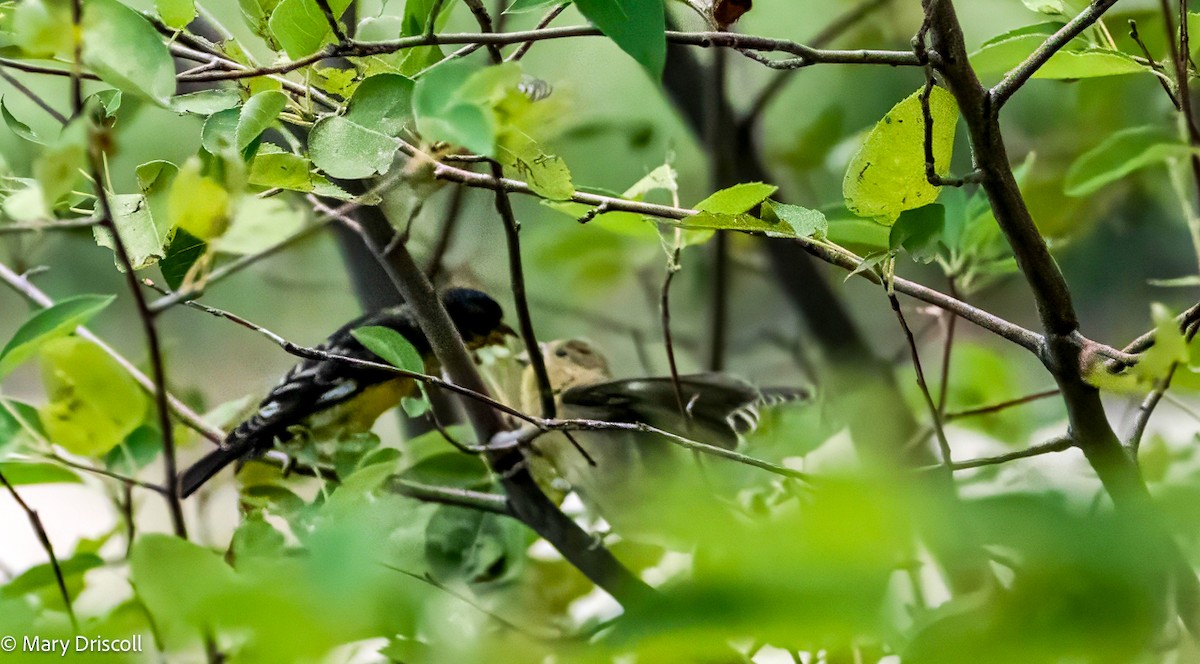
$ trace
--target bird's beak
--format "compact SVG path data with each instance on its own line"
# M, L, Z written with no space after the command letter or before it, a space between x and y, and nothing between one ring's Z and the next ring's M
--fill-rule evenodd
M502 323L491 331L485 339L483 345L487 346L494 345L505 345L509 337L517 337L517 333L510 327Z

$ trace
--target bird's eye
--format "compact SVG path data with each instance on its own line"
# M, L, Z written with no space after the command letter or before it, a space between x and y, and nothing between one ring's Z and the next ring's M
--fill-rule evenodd
M562 358L567 357L568 353L564 348L560 348L555 351L555 355L558 357Z

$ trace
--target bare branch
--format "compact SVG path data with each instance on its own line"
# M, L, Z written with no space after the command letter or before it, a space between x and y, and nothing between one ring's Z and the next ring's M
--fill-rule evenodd
M916 380L931 416L935 433L944 464L949 473L952 454L943 425L940 408L935 402L928 386L922 366L916 341L904 315L898 299L893 292L888 291L887 295L892 309L896 316L904 334L908 345L916 376Z
M265 67L244 67L231 61L226 64L227 71L199 73L176 78L181 81L204 81L227 80L282 74L302 68L329 57L362 57L386 54L423 46L464 44L479 47L491 47L548 40L603 35L598 29L591 26L569 26L563 27L501 33L454 33L412 36L383 42L352 42L331 45L315 53L294 60ZM803 60L802 66L821 64L873 64L895 66L918 66L915 56L908 51L817 49L791 41L727 32L688 32L666 31L666 39L671 42L700 47L719 47L760 52L774 52L787 53Z
M506 516L514 516L509 506L507 498L503 495L474 491L457 487L436 486L413 481L399 476L392 476L384 484L385 490L426 502L450 505Z
M127 284L132 294L147 343L159 425L161 431L164 468L164 485L170 489L165 496L168 505L175 534L184 540L188 536L181 503L176 488L178 483L174 433L167 393L165 366L154 316L138 283L133 264L115 221L103 183L101 140L96 132L102 131L92 126L89 154L91 169L101 226L111 234L114 251L123 269Z
M1061 452L1075 446L1073 439L1068 436L1061 436L1051 440L1020 451L1012 452L999 455L951 463L951 468L955 471L1005 463L1016 460L1050 453Z
M945 418L947 422L959 419L990 414L998 413L1008 409L1059 395L1060 391L1055 388L995 404L953 412L946 413Z
M25 514L43 549L47 554L61 596L70 621L75 632L79 632L79 625L73 607L71 599L60 564L38 512L34 510L27 504L4 474L0 471L0 482Z

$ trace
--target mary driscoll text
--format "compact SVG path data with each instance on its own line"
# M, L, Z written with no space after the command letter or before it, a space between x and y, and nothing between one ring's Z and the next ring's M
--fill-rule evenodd
M142 635L134 635L128 638L113 639L78 636L71 638L49 638L25 635L20 637L10 636L0 637L0 653L31 653L54 654L64 657L71 653L142 653Z

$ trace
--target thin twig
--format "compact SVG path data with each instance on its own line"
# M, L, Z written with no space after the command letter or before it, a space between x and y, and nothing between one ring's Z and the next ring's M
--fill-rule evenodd
M482 0L463 0L472 13L482 32L486 34L497 34L493 28L491 18L486 8L483 4ZM498 44L490 43L485 45L494 64L503 63L503 57Z
M1126 445L1134 459L1136 459L1148 422L1154 411L1170 387L1174 376L1180 366L1180 362L1176 361L1171 363L1170 367L1165 375L1158 380L1151 391L1140 404L1129 436ZM1189 328L1184 338L1190 344L1200 328L1200 324Z
M67 69L62 69L33 64L24 61L5 58L0 58L0 66L20 71L31 73L65 77L74 77L73 72ZM99 77L94 74L84 72L78 77L85 80L99 81Z
M4 474L0 471L0 484L2 484L25 514L43 549L47 553L50 565L53 571L60 594L63 600L66 611L74 631L78 633L79 627L61 566L38 512L31 508L20 495Z
M305 67L329 57L363 57L387 54L423 46L464 44L473 47L488 47L547 40L604 35L599 29L591 26L568 26L557 28L501 33L455 33L413 36L382 42L351 42L330 46L304 57L264 67L246 67L230 61L224 63L225 72L204 72L186 77L178 76L179 81L201 81L230 80L268 75L279 75ZM669 42L701 47L715 47L787 53L803 59L803 66L822 64L872 64L892 66L917 66L918 62L912 52L862 49L851 50L817 49L791 41L727 32L690 32L666 31L665 36Z
M71 0L71 33L72 50L71 73L70 100L73 116L77 116L82 111L83 105L82 82L82 51L83 41L82 18L83 11L82 0Z
M540 640L545 641L562 639L561 635L539 635L517 625L496 613L477 603L471 598L434 579L429 573L420 575L386 563L380 563L386 568L424 583L440 590L473 608L492 619L504 628L511 630L533 640Z
M534 29L539 30L547 28L571 3L563 3L556 5L541 18ZM506 58L505 62L515 62L521 60L534 44L532 40L523 43L510 55Z
M60 124L65 125L68 119L47 103L44 99L7 72L0 68L0 76L14 88L20 92Z
M89 228L101 224L101 220L93 218L61 220L52 221L20 223L0 225L0 235L20 233L34 233L85 228Z
M1073 439L1068 436L1060 436L1044 443L1022 450L994 456L974 459L952 463L951 468L955 471L1005 463L1015 460L1046 454L1065 451L1075 446Z
M807 42L810 47L821 48L830 43L858 24L876 10L888 4L892 0L865 0L837 17ZM750 125L762 117L764 111L783 89L787 82L791 80L791 70L778 72L759 93L739 122L744 125Z
M952 354L954 345L957 322L957 316L944 312L943 316L946 322L946 331L944 339L938 401L938 413L944 422L947 405ZM956 279L952 274L948 280L948 292L953 297L958 298L959 296L956 286Z
M384 486L387 491L406 496L426 502L450 505L507 516L513 516L506 497L502 495L469 490L457 487L438 486L417 482L398 476L392 476L386 482Z
M170 489L164 496L168 505L175 534L184 540L188 536L181 503L176 488L178 484L174 434L167 394L166 375L158 332L152 312L138 281L131 258L114 220L104 183L99 139L93 134L89 153L91 170L102 226L110 233L115 253L124 270L125 279L133 297L147 343L159 425L161 429L164 473L164 485ZM100 131L93 127L92 132Z
M1005 401L998 403L979 407L946 413L943 420L947 422L959 419L997 413L1012 408L1059 395L1060 391L1056 388Z
M542 416L546 418L553 418L557 414L553 388L550 381L543 354L536 338L526 292L526 288L519 236L520 224L516 219L507 192L497 188L495 195L495 205L504 225L510 274L511 288L517 315L519 328L536 380L539 392ZM491 161L490 165L493 176L498 179L503 175L499 162Z
M952 460L952 453L945 432L939 406L935 403L928 386L922 366L916 341L904 315L898 299L893 292L888 291L887 296L907 341L916 376L916 380L931 416L937 440L947 472L951 471L950 464Z
M342 43L347 41L347 37L338 19L334 14L328 0L316 0L318 6L321 10L332 32L336 38L338 43Z
M164 496L170 493L165 487L156 484L143 481L104 469L74 461L55 454L48 454L46 458L60 464L89 473L115 480L129 487L136 487L152 491Z
M537 423L539 430L536 435L551 431L628 431L652 434L664 437L668 441L685 449L755 467L780 476L813 482L813 475L773 463L718 446L712 445L666 431L643 422L614 422L599 420L572 418L571 419L541 420Z
M682 247L682 229L675 229L675 248L669 260L661 291L660 302L660 311L663 339L673 391L679 413L687 419L677 363L671 325L670 302L670 288L675 275L680 269L680 258Z
M1000 318L992 314L935 290L900 277L894 277L892 283L894 290L951 312L995 334L1027 349L1040 357L1044 346L1044 339L1042 335ZM863 259L847 251L809 240L797 240L800 245L809 253L829 263L850 271L856 270ZM875 283L879 283L879 277L870 271L859 271L857 275Z
M438 239L430 255L427 265L427 274L431 282L436 282L444 268L445 257L453 240L455 231L460 220L467 187L454 187L445 214Z
M1161 70L1161 65L1157 63L1139 34L1136 21L1129 18L1129 36L1138 46L1152 69L1157 70ZM1155 75L1159 84L1170 100L1175 109L1180 111L1180 102L1172 90L1168 82L1163 77Z

